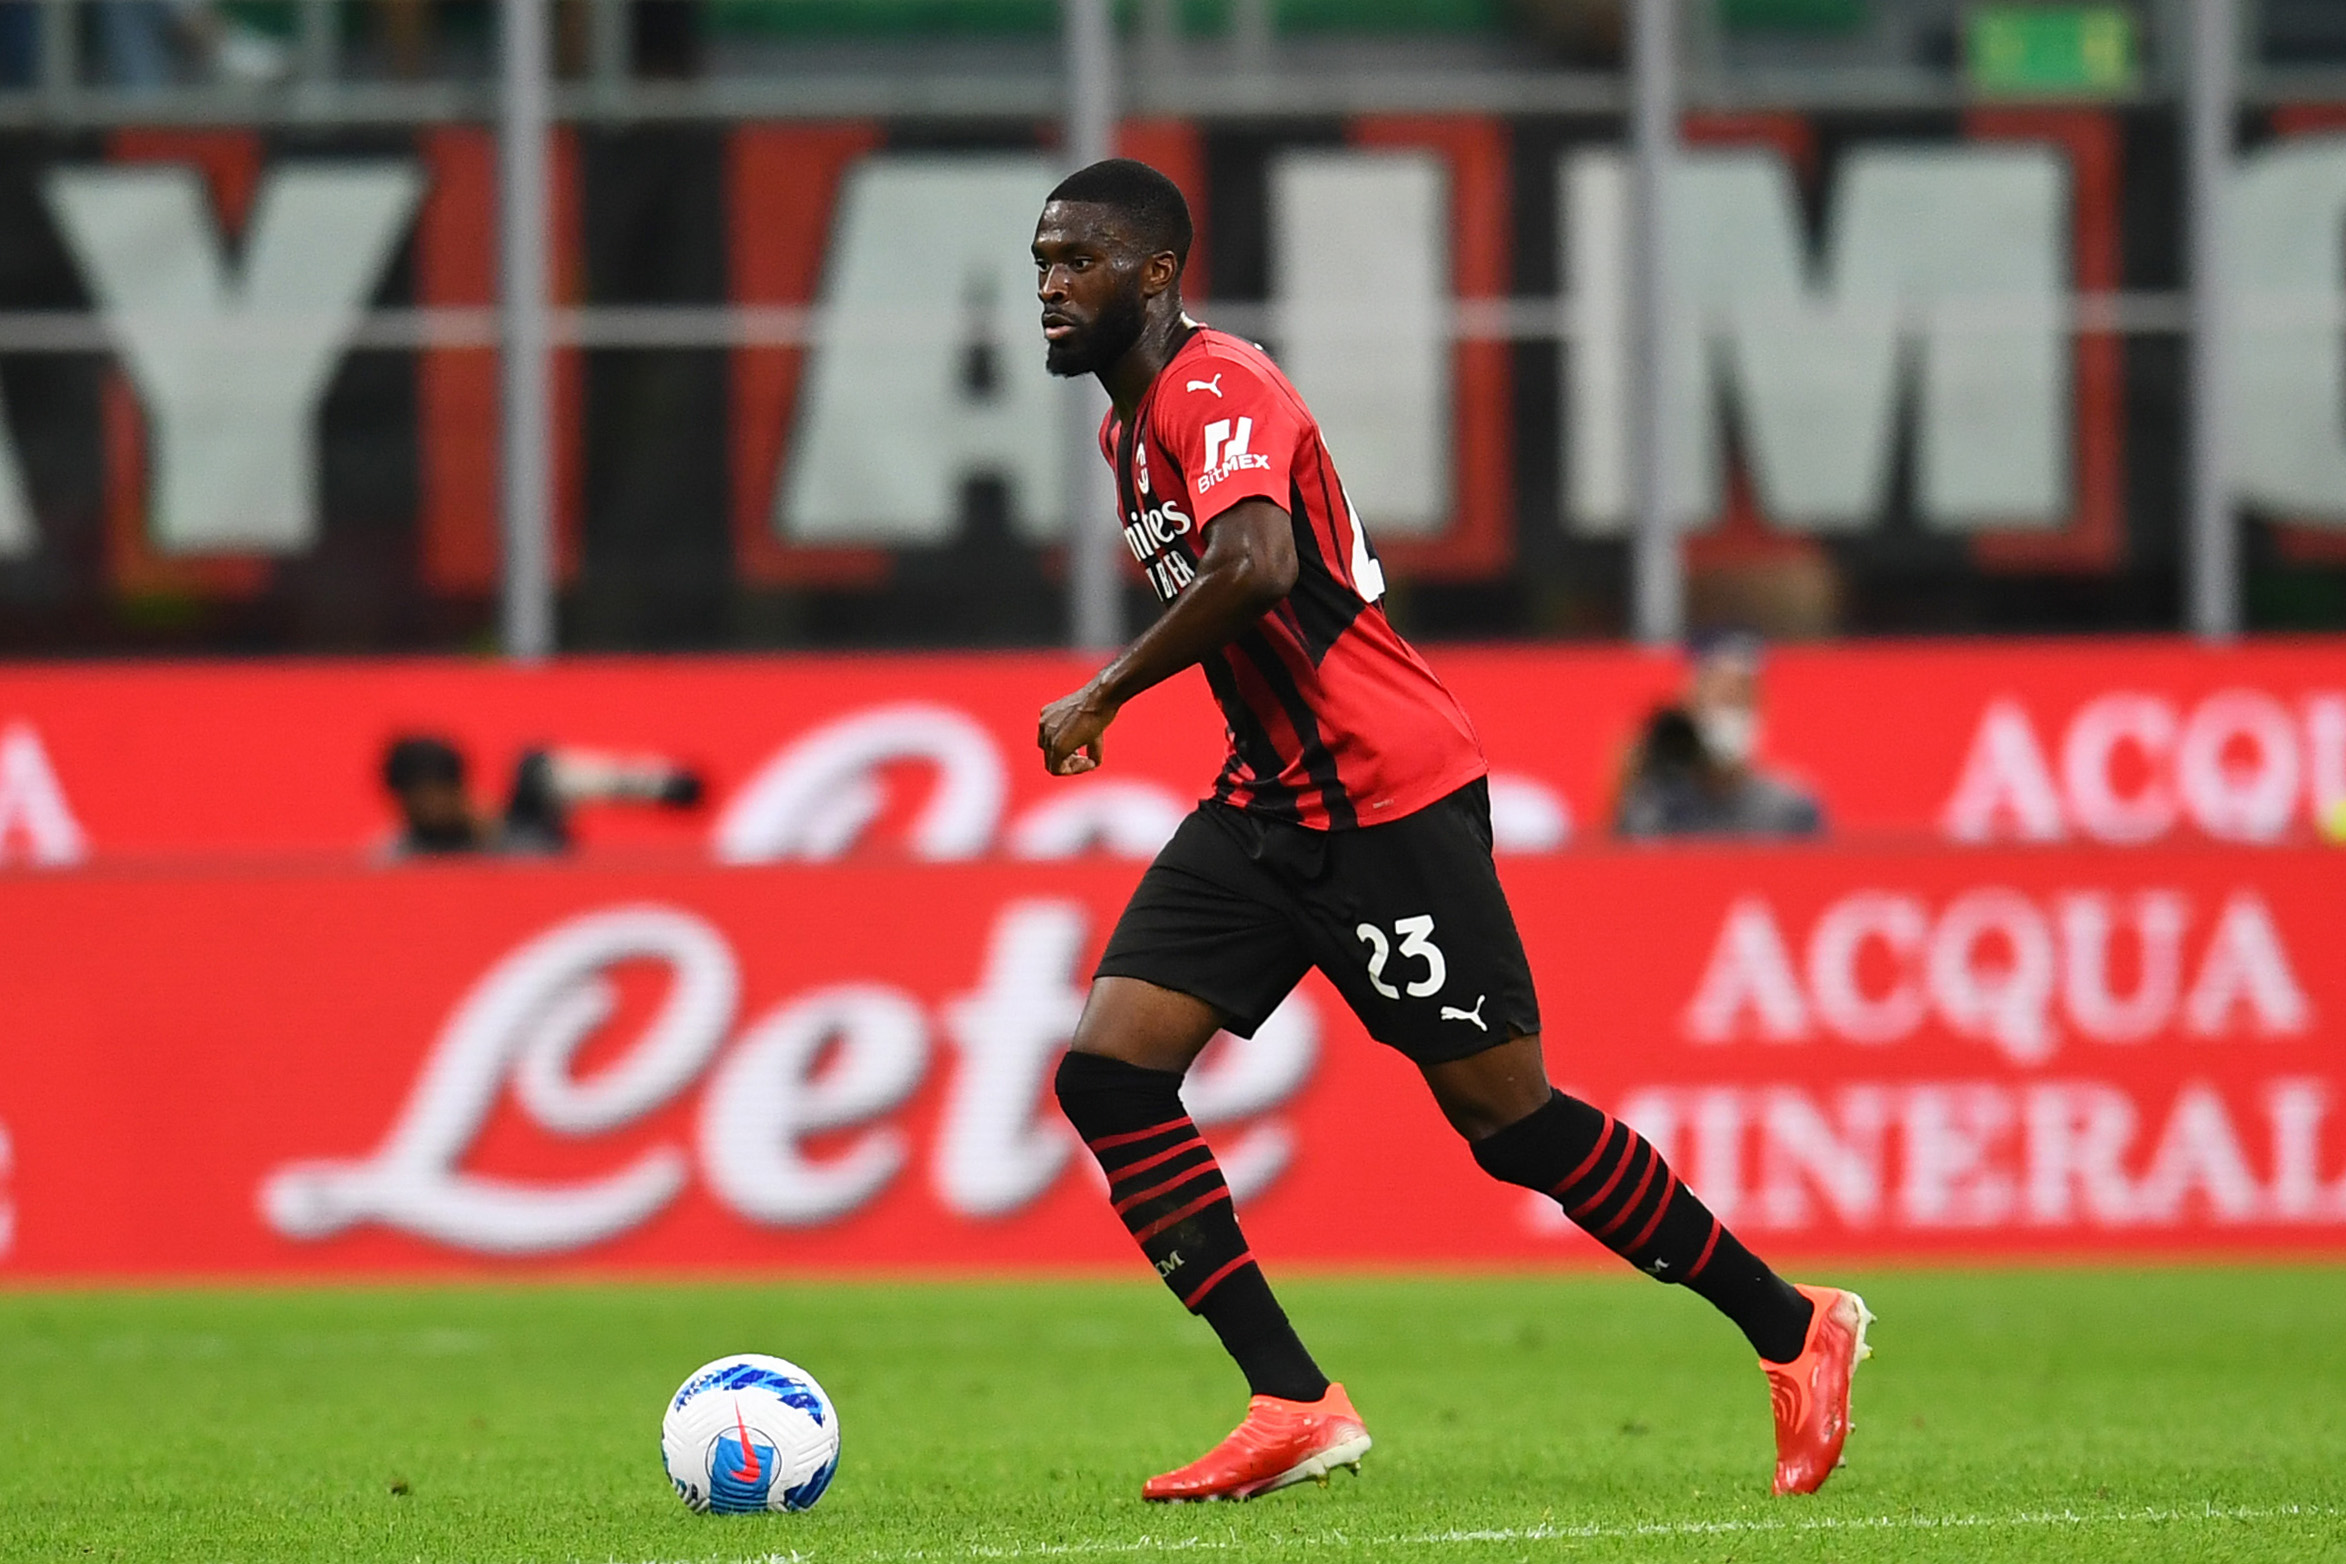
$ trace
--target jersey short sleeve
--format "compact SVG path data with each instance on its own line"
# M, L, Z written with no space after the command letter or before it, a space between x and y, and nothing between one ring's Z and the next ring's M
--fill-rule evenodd
M1243 500L1261 498L1288 508L1296 456L1309 430L1308 417L1291 393L1252 365L1233 356L1215 353L1196 356L1175 372L1181 378L1156 399L1152 430L1187 478L1195 521L1201 527Z

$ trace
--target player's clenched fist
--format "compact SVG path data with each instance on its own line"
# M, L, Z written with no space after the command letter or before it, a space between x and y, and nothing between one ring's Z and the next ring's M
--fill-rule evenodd
M1102 761L1101 736L1116 714L1114 707L1104 702L1094 686L1088 686L1049 704L1041 712L1037 740L1044 753L1047 771L1056 776L1074 776L1096 769Z

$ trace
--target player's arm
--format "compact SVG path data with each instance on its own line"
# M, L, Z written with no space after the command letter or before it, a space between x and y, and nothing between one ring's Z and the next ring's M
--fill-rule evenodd
M1299 570L1288 512L1267 499L1249 498L1216 515L1205 527L1205 548L1196 575L1148 629L1080 689L1043 708L1038 735L1048 769L1055 775L1076 775L1096 768L1101 762L1101 736L1126 701L1224 647L1254 624L1293 589Z

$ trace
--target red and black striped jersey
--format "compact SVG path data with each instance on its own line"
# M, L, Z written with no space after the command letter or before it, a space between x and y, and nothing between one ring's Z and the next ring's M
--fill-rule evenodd
M1376 554L1343 488L1314 418L1292 385L1262 350L1222 331L1196 329L1143 394L1128 430L1111 413L1100 430L1102 451L1116 469L1126 539L1161 601L1171 602L1193 579L1212 520L1243 500L1268 499L1289 514L1299 566L1296 584L1277 608L1202 665L1226 720L1230 749L1212 796L1228 804L1320 829L1343 829L1402 818L1486 774L1485 756L1463 708L1391 625L1378 603L1385 587Z

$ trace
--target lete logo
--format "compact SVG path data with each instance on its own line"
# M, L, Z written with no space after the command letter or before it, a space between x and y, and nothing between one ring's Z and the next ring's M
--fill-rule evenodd
M2194 938L2192 908L2181 891L2150 889L2126 897L2104 892L2063 893L2041 903L2016 890L1990 887L1966 892L1936 910L1920 896L1881 890L1858 890L1832 903L1811 926L1798 962L1767 899L1749 894L1731 904L1681 1026L1691 1040L1715 1045L1745 1034L1780 1043L1805 1041L1823 1031L1857 1044L1890 1045L1914 1037L1934 1016L1952 1032L1991 1044L2020 1065L2042 1064L2058 1049L2057 1014L2082 1036L2104 1043L2137 1043L2180 1023L2189 1035L2212 1038L2242 1029L2266 1037L2299 1036L2311 1028L2312 1010L2266 901L2251 888L2232 891L2205 934ZM2131 953L2132 986L2119 993L2114 974L2121 945Z
M262 1183L262 1216L285 1237L313 1241L371 1222L463 1249L504 1254L562 1252L606 1240L646 1222L675 1199L698 1170L713 1198L747 1221L775 1227L816 1227L848 1216L888 1187L913 1156L903 1130L884 1121L925 1079L935 1029L956 1054L932 1154L934 1192L947 1209L966 1218L1009 1215L1044 1195L1068 1165L1072 1139L1043 1100L1050 1074L1080 1013L1087 914L1078 903L1037 899L1010 903L995 918L977 987L929 1012L910 994L881 984L830 983L774 1006L728 1039L740 1000L737 962L725 937L700 917L675 908L635 904L579 915L535 937L499 961L454 1008L389 1134L367 1158L287 1165ZM465 1159L506 1092L537 1129L573 1140L617 1131L673 1101L703 1077L695 1151L659 1143L598 1177L552 1184L466 1172ZM1319 1030L1308 1000L1295 995L1250 1039L1226 1038L1202 1059L1183 1091L1199 1125L1256 1119L1283 1104L1311 1075ZM573 1068L616 1008L610 970L631 960L664 963L672 976L664 1001L631 1045L584 1079ZM1280 1175L1293 1148L1286 1126L1264 1118L1230 1139L1223 1169L1238 1199L1261 1192Z

